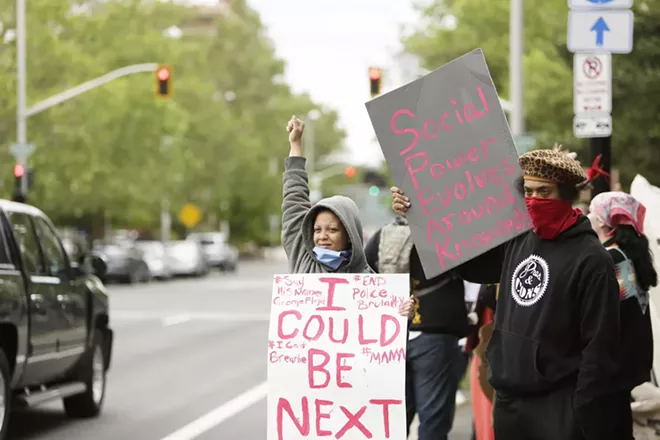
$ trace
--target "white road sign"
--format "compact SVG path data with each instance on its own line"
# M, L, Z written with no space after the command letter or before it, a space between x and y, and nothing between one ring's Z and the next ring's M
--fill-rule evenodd
M9 147L9 151L16 159L21 158L26 158L30 156L35 150L35 146L31 144L14 144Z
M577 138L598 138L611 136L612 132L612 117L608 114L583 114L574 116L574 133Z
M578 8L587 9L617 9L622 8L626 9L631 8L633 4L633 0L569 0L568 3L570 8L574 9Z
M633 13L628 10L573 10L569 11L567 45L570 52L593 51L601 51L615 53L631 53L633 44Z
M612 109L612 64L611 55L606 53L596 54L581 54L574 54L574 113L577 114L588 112L594 112L611 113Z

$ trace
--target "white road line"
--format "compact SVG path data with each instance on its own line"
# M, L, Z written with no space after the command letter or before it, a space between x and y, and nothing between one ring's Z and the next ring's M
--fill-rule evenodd
M210 412L197 419L161 440L192 440L196 438L250 407L263 399L267 394L267 383L264 382L216 408Z
M171 319L178 323L174 318L179 319L184 316L189 317L189 320L240 322L259 321L266 322L270 320L270 315L266 313L259 314L239 313L203 312L171 311L154 312L142 311L117 310L110 312L111 320L137 321L146 320L160 320Z
M193 318L190 315L186 314L181 314L177 315L169 316L167 317L162 319L162 324L165 326L171 326L184 323L189 321Z

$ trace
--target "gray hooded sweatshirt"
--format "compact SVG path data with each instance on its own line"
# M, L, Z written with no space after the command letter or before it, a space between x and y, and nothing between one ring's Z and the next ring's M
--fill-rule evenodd
M306 159L302 157L288 157L285 162L285 170L283 176L282 233L282 243L287 256L291 273L326 273L330 272L347 273L369 273L373 272L367 264L363 247L363 233L357 205L348 197L340 196L335 196L321 200L313 208L310 199L308 180L308 175L305 169ZM350 261L342 265L336 271L318 261L313 251L313 226L318 211L326 209L332 211L342 222L352 245L352 255Z

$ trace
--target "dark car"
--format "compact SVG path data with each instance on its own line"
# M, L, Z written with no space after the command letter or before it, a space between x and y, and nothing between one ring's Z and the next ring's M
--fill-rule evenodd
M113 332L109 324L108 294L98 276L104 276L105 265L102 259L84 255L78 263L70 260L50 220L38 208L0 199L0 398L0 440L6 439L8 420L13 406L34 406L57 399L63 399L65 412L71 417L93 417L100 413L105 396L106 374L110 365L113 342Z

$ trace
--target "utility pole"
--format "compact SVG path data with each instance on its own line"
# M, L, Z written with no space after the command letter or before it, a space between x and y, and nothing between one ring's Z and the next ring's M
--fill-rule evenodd
M524 45L524 0L510 0L510 65L509 69L510 81L510 99L512 107L510 114L511 126L511 130L514 137L523 135L525 131L524 108L524 80L523 67Z
M16 0L16 13L17 22L16 26L17 40L17 108L16 112L17 126L17 144L22 145L27 145L27 127L26 104L26 84L27 78L26 55L26 0ZM21 177L21 192L23 195L27 194L27 174L23 173ZM25 169L27 169L27 157L22 157L19 164Z
M310 198L312 202L316 202L321 199L321 181L317 178L315 170L316 168L316 157L315 126L316 122L320 117L320 112L314 109L305 117L306 129L304 140L304 153L306 160L306 167L310 182Z

